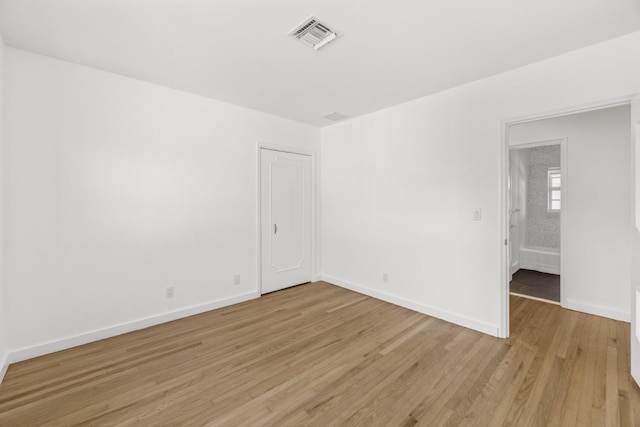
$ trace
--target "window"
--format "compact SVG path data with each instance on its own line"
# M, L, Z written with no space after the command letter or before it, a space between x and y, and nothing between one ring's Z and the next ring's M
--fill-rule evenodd
M561 208L561 176L559 168L548 168L548 212L559 212Z

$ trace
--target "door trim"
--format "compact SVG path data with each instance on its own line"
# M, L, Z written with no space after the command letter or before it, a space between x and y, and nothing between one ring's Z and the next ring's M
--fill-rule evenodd
M560 145L560 169L562 180L561 184L562 200L562 207L560 211L560 302L560 306L566 308L567 306L566 296L563 290L562 282L565 272L564 266L565 256L565 248L566 228L568 213L567 209L568 205L567 201L570 196L568 189L569 188L568 171L568 137L543 140L531 141L510 144L507 135L508 151L515 150L555 145ZM509 291L509 283L507 283L507 291ZM511 256L508 252L507 257Z
M508 211L509 207L508 178L509 142L508 133L510 126L517 124L602 109L631 104L638 94L634 93L626 95L563 108L516 117L508 118L501 120L500 166L499 187L500 201L500 237L499 241L501 257L500 266L500 326L498 332L498 338L508 338L510 334L509 327L510 314L509 303L509 246L503 243L509 239L509 220ZM561 228L566 228L561 222Z
M319 264L318 259L320 251L317 248L319 232L318 228L319 224L317 220L319 205L317 198L319 193L317 187L318 183L317 178L317 154L315 150L268 143L263 141L256 141L256 204L257 208L256 217L256 238L257 264L256 268L257 276L257 290L262 296L262 224L262 210L261 185L262 181L261 158L261 150L265 149L269 150L309 156L311 157L311 253L311 281L318 281L318 268Z

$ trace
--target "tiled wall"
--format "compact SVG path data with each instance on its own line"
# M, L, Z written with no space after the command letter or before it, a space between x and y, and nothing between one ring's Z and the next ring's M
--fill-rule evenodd
M560 145L529 148L529 167L527 179L527 225L526 246L531 247L559 248L560 242L560 214L547 212L547 190L548 169L552 167L560 167Z

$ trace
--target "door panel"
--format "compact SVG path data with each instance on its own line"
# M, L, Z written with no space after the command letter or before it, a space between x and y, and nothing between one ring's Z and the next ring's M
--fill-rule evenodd
M310 281L311 275L311 156L261 149L261 233L262 293L270 292Z
M640 240L640 97L637 96L631 105L632 149L634 156L633 166L634 178L633 182L634 204L635 213L634 217L635 227L631 227L632 231L632 241L631 314L631 374L635 381L640 385L640 311Z
M520 259L520 245L519 214L519 191L520 187L519 164L518 150L509 150L509 173L508 182L509 198L508 197L509 204L508 208L509 216L509 239L510 261L510 276L509 281L511 281L514 273L519 269Z

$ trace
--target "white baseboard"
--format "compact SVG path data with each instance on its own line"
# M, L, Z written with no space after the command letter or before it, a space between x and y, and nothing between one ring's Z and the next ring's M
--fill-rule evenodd
M571 300L567 300L561 305L565 308L612 319L630 323L631 319L631 313L620 310L584 303Z
M388 293L372 289L365 286L355 284L350 282L325 275L321 279L327 282L356 292L400 306L465 327L471 329L493 336L499 337L499 326L480 321L455 313L430 306Z
M520 269L520 265L519 261L515 262L511 265L511 275L515 274L515 272L516 272Z
M205 312L246 301L260 297L258 290L247 293L228 298L217 300L148 317L95 330L80 334L46 342L23 348L11 350L8 355L8 362L13 363L55 352L126 333Z
M1 384L7 371L9 364L9 356L8 352L4 352L0 358L0 384Z
M520 265L520 269L532 270L550 274L560 275L560 270L559 266L549 264L521 262Z

